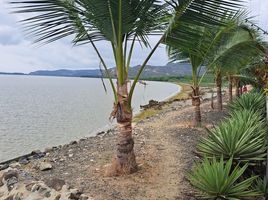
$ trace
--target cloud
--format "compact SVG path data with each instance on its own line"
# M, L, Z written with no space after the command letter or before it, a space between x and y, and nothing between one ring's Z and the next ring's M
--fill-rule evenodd
M11 10L5 0L0 0L0 71L11 72L9 71L26 72L43 69L50 69L50 70L63 68L74 69L93 69L98 68L99 60L92 47L88 45L76 47L72 47L69 38L51 44L40 47L36 47L36 45L31 44L31 39L27 38L23 34L22 29L17 21L22 19L22 16L18 14L10 14ZM249 4L252 9L252 15L259 15L255 18L263 28L267 29L268 12L265 11L268 6L268 2L261 0L250 0ZM98 42L97 45L101 52L106 62L109 67L114 67L115 65L111 49L110 48L110 44L106 42ZM148 64L155 65L165 65L168 61L165 48L164 46L160 46L150 60ZM142 49L137 42L131 65L133 66L141 64L149 53L151 49ZM152 46L157 42L158 38L156 37L152 37L150 38Z

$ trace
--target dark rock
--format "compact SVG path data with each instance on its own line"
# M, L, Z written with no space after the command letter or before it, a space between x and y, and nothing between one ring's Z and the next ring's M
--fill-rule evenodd
M11 177L16 177L18 180L19 175L17 171L13 170L9 170L9 171L4 173L3 175L3 179L6 181L9 179L13 178Z
M47 185L51 188L55 189L56 191L60 191L62 189L63 185L64 185L66 184L64 180L56 178L52 178L54 179L51 179L47 181L46 182Z
M105 134L105 133L106 132L102 131L98 133L97 132L97 136L99 136Z
M35 150L37 151L32 151L31 155L32 155L34 159L39 159L45 157L46 154L45 153L40 151L41 150Z
M69 198L70 199L75 200L79 200L81 195L82 195L82 192L78 190L72 190L70 195Z
M74 145L78 144L78 142L77 141L73 141L69 144Z
M4 164L0 165L0 171L7 169L9 166L8 164Z
M21 158L20 158L18 162L19 162L19 164L25 165L29 163L30 162L27 157L23 157Z
M12 177L8 179L7 178L7 183L6 184L9 191L11 191L14 187L15 184L18 183L18 178L14 176Z
M60 194L56 196L54 200L59 200L61 198L61 194Z

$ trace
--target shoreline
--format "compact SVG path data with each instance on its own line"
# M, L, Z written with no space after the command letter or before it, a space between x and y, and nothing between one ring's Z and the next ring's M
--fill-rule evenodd
M187 171L192 167L193 160L198 160L194 152L198 139L206 134L206 128L213 127L213 124L218 122L224 116L224 112L220 113L210 109L209 95L204 94L206 96L202 102L202 108L203 127L199 128L191 128L190 124L192 117L192 112L191 99L179 101L168 102L157 114L139 121L133 126L133 135L135 142L135 150L138 166L138 172L130 175L119 177L105 177L105 172L115 154L117 133L116 128L106 132L102 132L94 137L85 138L57 147L50 149L45 155L40 152L34 152L33 158L30 162L23 164L15 162L10 163L8 170L19 170L23 174L27 174L35 180L41 181L47 184L56 178L62 180L72 188L76 188L84 194L91 197L95 200L111 199L128 200L171 199L193 200L193 194L194 192L186 178ZM50 168L44 171L37 167L43 164L47 164Z
M116 129L116 123L114 122L110 125L108 124L100 128L99 128L92 132L80 138L76 139L70 140L70 142L64 143L54 146L46 147L42 149L44 150L38 149L34 149L30 150L31 152L29 153L17 156L4 161L0 161L0 172L2 168L4 168L6 167L2 165L6 165L9 164L13 162L18 162L22 159L24 160L26 159L30 161L31 160L32 160L35 155L35 151L36 152L48 153L48 150L54 149L58 149L62 148L62 146L74 143L75 142L86 139L99 136L100 135L108 133ZM168 82L166 83L171 83L178 86L178 91L173 94L172 94L167 97L162 101L159 102L165 102L165 103L175 96L181 93L182 92L182 87L177 83ZM142 109L141 109L136 113L134 113L134 115L133 119L141 113L146 111ZM135 125L134 121L133 123L133 127Z

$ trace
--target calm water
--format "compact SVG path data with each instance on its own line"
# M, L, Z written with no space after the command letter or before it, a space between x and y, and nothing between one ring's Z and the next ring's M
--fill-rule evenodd
M0 161L2 161L31 152L31 150L42 149L70 142L72 140L96 134L96 132L112 125L108 118L113 106L113 97L107 81L108 93L106 94L101 83L100 79L78 78L52 77L14 76L0 76ZM179 91L178 86L170 83L153 82L149 82L146 87L139 84L135 91L133 103L134 112L139 112L139 106L148 103L149 99L163 100Z

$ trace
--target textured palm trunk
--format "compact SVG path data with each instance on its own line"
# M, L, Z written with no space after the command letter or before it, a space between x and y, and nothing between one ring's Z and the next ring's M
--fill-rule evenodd
M111 175L129 174L135 172L137 169L137 165L135 156L134 151L134 141L132 137L132 109L128 104L128 92L127 81L124 85L120 86L118 84L117 89L118 103L115 108L114 114L117 120L119 133L118 132L117 141L117 152L115 161L113 164Z
M201 109L200 107L201 103L199 93L199 87L195 87L194 89L193 87L192 100L192 104L194 107L194 111L193 122L192 122L194 127L197 127L201 126Z
M228 90L229 96L228 94L229 98L229 102L232 102L233 98L233 83L232 78L229 74L228 79Z
M211 107L214 111L214 90L212 88L211 99Z
M240 89L239 84L240 86L239 82L239 79L237 78L235 78L235 96L238 97L240 96Z
M222 111L222 77L220 72L218 72L216 76L216 80L217 94L217 109L218 111Z

